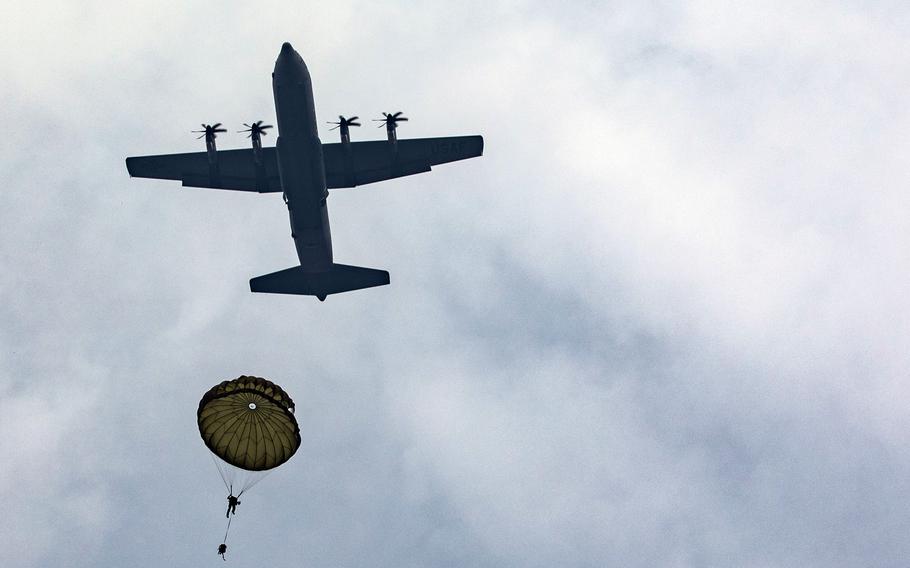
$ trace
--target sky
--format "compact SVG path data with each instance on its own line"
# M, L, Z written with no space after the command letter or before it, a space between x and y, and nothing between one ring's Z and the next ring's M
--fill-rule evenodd
M243 496L228 539L230 566L498 567L903 566L910 555L910 310L909 137L910 9L902 2L459 2L52 2L2 5L0 180L0 565L14 567L220 566L226 492L194 424L198 400L213 384L245 374L270 378L294 397L303 440L299 453ZM249 293L248 279L296 264L285 206L279 196L186 188L170 182L128 178L125 156L203 150L191 132L201 123L224 122L219 148L245 147L242 122L275 121L270 73L283 41L291 42L310 67L319 121L405 111L400 138L483 134L485 156L403 179L332 192L328 201L336 262L389 270L392 285L316 299ZM382 139L384 132L365 120L353 140ZM338 135L320 123L323 142Z

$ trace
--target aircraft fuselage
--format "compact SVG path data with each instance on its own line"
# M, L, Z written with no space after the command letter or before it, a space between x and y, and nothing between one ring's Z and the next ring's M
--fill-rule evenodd
M273 87L279 134L276 145L280 178L289 213L292 236L300 263L304 270L314 272L331 270L333 259L330 229L326 199L328 195L322 146L318 135L311 79L304 61L289 43L284 43L276 63L273 74Z

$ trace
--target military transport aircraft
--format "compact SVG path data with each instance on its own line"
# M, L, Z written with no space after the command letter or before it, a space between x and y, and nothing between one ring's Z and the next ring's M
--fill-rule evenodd
M289 43L284 43L275 64L272 80L279 136L275 147L262 147L261 137L270 126L257 122L245 125L253 146L248 149L216 150L216 134L227 131L220 124L204 125L199 138L205 138L206 152L130 157L125 160L129 174L134 177L179 180L186 186L268 193L281 191L289 211L291 229L300 265L251 279L249 288L254 292L312 295L323 301L330 294L389 284L389 275L386 271L334 263L327 207L328 189L346 188L429 171L431 166L483 155L483 139L481 135L397 140L397 122L408 120L400 113L383 113L387 139L382 141L351 142L349 127L359 126L358 117L340 117L335 123L341 134L341 143L322 144L318 136L311 79L305 62Z

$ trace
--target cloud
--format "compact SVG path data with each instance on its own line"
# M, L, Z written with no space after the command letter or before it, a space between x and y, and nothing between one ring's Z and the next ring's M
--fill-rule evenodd
M98 372L80 361L66 361L61 367L49 365L45 368L62 386L50 389L46 384L32 385L14 369L15 360L26 354L13 352L3 374L21 385L18 389L6 381L0 408L0 429L3 433L0 451L6 458L0 482L0 495L9 512L1 523L6 542L1 561L9 565L38 565L48 549L76 547L82 550L97 549L104 531L109 529L110 516L106 487L99 475L104 459L93 443L96 434L92 416L98 413L100 402L98 394L90 385L67 384L67 375L85 378Z
M901 565L907 528L907 326L906 132L903 14L888 7L800 3L775 6L594 4L557 9L523 2L417 7L348 3L315 9L274 2L253 6L50 5L12 13L5 49L2 119L17 128L0 142L6 203L0 214L0 393L0 496L5 504L5 565L195 565L212 560L223 531L221 484L192 423L199 396L214 383L246 372L273 378L296 398L304 441L300 454L246 496L228 541L230 561L241 564L542 566L661 565ZM484 133L485 157L386 184L333 193L329 202L337 260L391 270L392 286L315 301L248 294L246 279L293 264L285 207L278 199L178 187L125 177L124 155L198 150L188 131L201 121L234 124L273 117L268 72L282 40L299 48L313 74L319 117L404 110L411 118L401 136ZM363 128L354 138L373 139L379 131ZM226 134L221 148L247 143Z

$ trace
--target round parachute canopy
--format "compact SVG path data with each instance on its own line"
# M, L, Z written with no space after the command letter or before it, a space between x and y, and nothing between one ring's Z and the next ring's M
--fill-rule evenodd
M217 456L232 466L250 471L265 471L285 463L299 448L301 441L298 424L294 416L294 402L283 389L270 381L258 377L242 376L234 380L223 382L209 390L201 399L197 413L198 424L201 436L208 448Z

